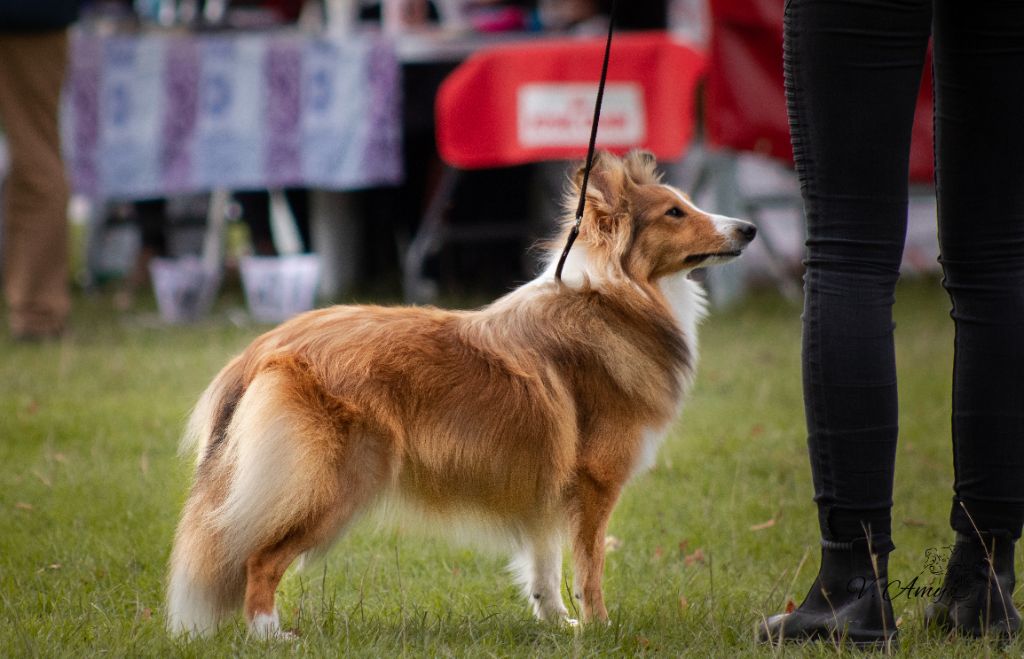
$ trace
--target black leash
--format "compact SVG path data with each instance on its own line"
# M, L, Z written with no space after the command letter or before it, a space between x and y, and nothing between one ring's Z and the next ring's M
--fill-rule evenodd
M586 198L586 193L595 150L596 139L608 68L616 11L617 0L612 0L609 19L608 33L598 90L595 106L591 132L578 205L575 217L575 221L557 265L555 275L556 281L561 281L561 275L565 261L574 242L579 233L579 229L584 213Z

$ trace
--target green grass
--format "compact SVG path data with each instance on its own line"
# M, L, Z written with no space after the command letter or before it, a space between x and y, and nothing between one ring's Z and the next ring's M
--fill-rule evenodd
M279 601L284 625L302 630L298 642L266 643L249 640L238 618L209 640L187 641L168 637L163 630L163 579L173 530L190 478L189 460L176 457L177 439L191 403L219 367L262 329L231 324L223 308L209 321L192 327L163 327L146 315L118 316L103 298L77 298L73 336L56 345L23 345L0 341L0 656L289 656L293 655L568 656L614 655L763 656L773 653L752 643L754 621L802 597L817 568L817 536L805 446L799 371L799 309L765 294L731 311L714 314L704 327L697 389L652 472L633 481L613 517L610 532L622 544L609 555L605 585L613 624L575 632L534 622L504 571L505 558L432 539L379 530L369 521L360 524L338 544L324 564L285 577ZM902 412L891 577L909 579L925 570L924 549L950 543L946 522L952 476L948 432L952 332L944 292L931 280L901 285L896 313ZM900 653L970 657L1001 652L997 643L948 641L921 630L923 599L897 599L903 637ZM834 655L835 648L811 645L785 654ZM1020 641L1009 649L1019 655L1024 648Z

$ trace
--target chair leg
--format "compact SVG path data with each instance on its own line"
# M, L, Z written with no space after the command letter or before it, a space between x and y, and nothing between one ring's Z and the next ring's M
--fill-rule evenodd
M776 289L787 299L796 302L803 298L800 284L787 272L784 256L769 233L758 220L766 201L768 205L778 205L779 199L766 200L744 196L738 178L736 155L729 152L707 155L698 172L695 188L700 191L708 185L714 196L715 211L729 216L740 216L759 226L758 240L764 246L769 274L776 285ZM716 306L725 307L742 298L747 288L745 281L746 267L742 261L709 271L708 279L711 298ZM799 197L794 197L791 204L798 209L802 208Z
M763 224L755 219L760 216L759 207L756 201L749 201L747 205L747 217L759 227L758 238L762 244L766 254L769 273L776 283L777 290L788 300L792 302L797 302L801 300L803 295L801 287L786 269L785 258L768 231L764 228Z
M707 172L703 174L709 182L709 192L711 194L714 213L738 218L744 209L741 203L741 195L737 175L737 156L730 152L710 153L707 162ZM747 293L746 275L747 267L743 260L708 269L707 282L711 303L718 308L727 308L742 299Z
M107 216L109 209L109 205L105 203L95 203L86 225L85 236L85 258L84 271L82 275L82 283L84 288L90 290L97 286L99 269L102 256L102 244L107 222Z
M426 259L438 252L444 243L445 225L445 210L453 194L461 175L459 170L446 166L435 191L413 239L402 258L403 270L403 294L407 303L422 303L432 301L437 296L437 284L423 275L423 267Z
M204 236L201 259L205 268L208 272L219 272L223 266L225 237L227 222L228 211L231 201L231 191L225 188L216 188L211 193L208 207L206 229Z

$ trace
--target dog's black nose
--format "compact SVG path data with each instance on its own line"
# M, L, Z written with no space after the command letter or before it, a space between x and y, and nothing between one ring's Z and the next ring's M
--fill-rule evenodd
M752 241L755 237L757 233L757 229L755 225L751 223L744 223L737 228L737 232L748 242Z

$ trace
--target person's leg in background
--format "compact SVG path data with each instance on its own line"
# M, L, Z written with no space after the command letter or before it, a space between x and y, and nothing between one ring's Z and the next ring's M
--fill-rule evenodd
M116 308L123 311L129 310L135 304L135 297L149 278L149 267L152 259L168 256L167 233L167 198L152 198L133 202L134 216L140 235L140 247L131 270L114 296L113 300Z
M59 124L59 102L67 64L68 39L66 29L56 31L0 35L0 119L10 150L11 166L5 187L3 221L3 277L10 329L14 337L39 338L58 335L64 328L70 308L68 273L68 233L67 210L69 190L61 155Z
M931 0L883 0L872 2L790 0L784 21L787 99L795 159L805 205L807 224L803 357L804 389L809 451L823 545L821 569L805 600L792 614L773 616L759 625L758 636L763 641L844 636L854 643L885 642L895 631L891 604L878 590L875 578L887 579L887 555L891 551L890 518L898 425L896 375L891 311L906 232L909 149L913 117L931 25Z
M242 208L242 218L248 227L254 253L260 256L272 256L277 254L271 227L271 206L269 193L265 190L238 191L233 195ZM306 188L285 188L285 197L296 223L296 227L303 242L304 251L311 251L309 195Z
M1016 632L1021 620L1010 599L1014 586L1013 551L1024 524L1024 235L1024 127L1019 123L1024 102L1024 5L1011 1L964 3L953 0L935 0L936 170L940 244L945 286L952 300L955 335L952 429L955 477L951 524L958 537L949 565L947 594L929 608L928 617L944 627L971 634ZM994 558L994 570L989 569L986 553Z
M296 221L296 227L302 240L304 252L309 252L313 250L310 221L310 199L309 188L286 188L284 192L289 207Z
M234 199L240 204L242 211L242 218L249 230L253 250L255 255L262 256L271 256L276 255L270 224L270 205L268 192L264 190L234 192Z

